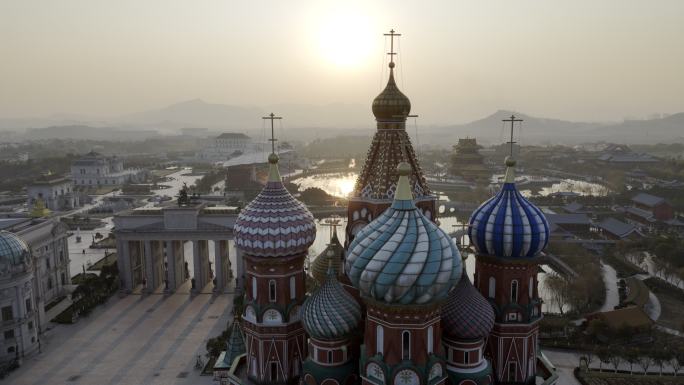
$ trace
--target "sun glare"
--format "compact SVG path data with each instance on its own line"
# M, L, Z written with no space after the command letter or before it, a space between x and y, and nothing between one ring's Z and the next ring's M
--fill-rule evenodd
M339 13L332 12L326 17L322 18L323 24L319 27L318 38L319 51L324 60L337 66L342 67L356 67L363 64L369 57L372 52L372 33L367 19L360 14L352 13Z

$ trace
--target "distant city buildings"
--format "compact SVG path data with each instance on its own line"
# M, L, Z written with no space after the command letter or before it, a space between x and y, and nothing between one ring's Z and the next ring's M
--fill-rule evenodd
M475 138L460 138L457 145L453 146L453 152L450 158L451 162L449 169L451 174L455 176L459 176L470 181L487 181L491 177L491 173L484 163L484 157L479 152L480 147Z
M74 185L80 187L119 186L128 183L134 183L140 181L144 170L136 169L125 169L123 159L114 156L108 157L93 151L92 151L72 163L71 170L71 174Z
M197 154L197 158L202 161L213 162L225 161L235 157L257 151L256 145L250 137L242 133L222 133L222 134L214 138L212 143Z

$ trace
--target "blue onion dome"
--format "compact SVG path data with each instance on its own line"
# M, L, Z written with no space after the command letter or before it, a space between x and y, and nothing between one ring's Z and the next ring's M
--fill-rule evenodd
M444 335L459 340L474 340L487 337L492 329L495 319L494 311L491 305L473 285L465 272L459 282L449 294L448 298L441 310L441 322Z
M319 284L323 284L326 280L328 268L332 268L336 274L340 271L345 251L337 236L336 232L333 232L330 242L326 247L316 258L312 265L311 270L313 277Z
M309 336L318 340L333 341L347 338L357 327L362 317L360 305L342 286L337 279L337 273L330 267L327 272L326 279L320 288L307 298L302 307L302 324Z
M315 239L316 228L313 216L304 204L295 199L283 185L277 166L278 158L277 154L270 154L269 159L269 177L266 185L256 198L252 201L240 212L234 227L236 246L250 256L269 257L276 257L292 255L306 252Z
M427 304L445 299L449 291L460 278L462 266L460 253L449 236L421 212L414 204L408 177L411 169L407 163L403 162L397 167L399 178L393 204L378 217L360 231L349 246L346 262L346 271L351 282L359 291L363 297L389 304L410 305Z
M393 73L394 63L390 63L390 73L388 82L385 88L374 100L372 104L372 111L377 121L404 121L409 114L411 109L411 103L407 96L402 93L396 84Z
M26 242L18 236L10 232L2 230L0 233L0 273L15 272L26 268L31 262L31 257L30 249Z
M530 258L535 256L546 247L549 237L549 225L542 211L524 198L516 188L514 171L515 161L509 157L506 161L506 174L503 186L499 193L485 202L472 213L469 222L469 238L479 254L508 258Z

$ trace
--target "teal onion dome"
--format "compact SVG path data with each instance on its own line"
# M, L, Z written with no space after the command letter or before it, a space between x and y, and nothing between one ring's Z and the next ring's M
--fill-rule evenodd
M329 268L326 279L322 286L305 301L302 308L302 324L309 336L315 339L327 341L333 341L347 338L357 327L362 317L360 305L342 286L336 278L337 274L333 268Z
M542 211L530 202L516 189L514 172L515 162L512 158L506 158L507 169L504 184L499 193L485 202L473 212L469 221L469 229L468 233L470 242L480 254L506 258L531 258L540 253L547 245L549 238L549 225Z
M350 245L346 261L346 271L351 282L364 297L389 304L410 305L427 304L445 299L449 291L461 278L462 266L460 253L447 233L441 229L415 207L410 189L408 177L410 166L403 162L398 165L399 180L393 204L380 216L363 228L356 236Z
M17 271L17 268L21 268L31 263L31 257L30 249L26 242L18 236L12 233L2 230L4 231L0 231L0 274L9 271Z

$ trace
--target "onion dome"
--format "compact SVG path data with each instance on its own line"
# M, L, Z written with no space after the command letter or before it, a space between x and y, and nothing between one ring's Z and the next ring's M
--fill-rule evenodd
M426 304L445 299L453 285L460 279L462 266L460 254L450 237L419 210L414 205L408 178L411 168L407 163L401 162L397 168L399 179L393 203L384 213L359 231L349 247L346 262L346 270L351 282L360 292L363 297L391 304L407 305L416 304Z
M317 257L313 263L311 269L313 277L319 284L323 284L326 279L328 269L331 268L334 270L335 274L339 273L344 256L344 248L341 244L335 231L333 235L328 245Z
M270 154L269 159L269 177L266 185L256 198L252 201L240 212L234 227L236 246L250 256L269 257L277 257L297 254L306 252L315 239L315 224L313 216L304 204L295 199L283 185L277 166L278 158L277 154Z
M30 249L26 242L18 236L12 233L2 230L4 231L0 231L0 272L5 272L11 270L16 270L17 267L23 267L31 263L30 253Z
M495 316L493 309L491 305L472 284L468 276L464 272L460 281L449 294L447 301L441 310L441 315L442 329L445 336L460 340L474 340L484 338L488 336L494 324Z
M411 103L407 96L402 93L398 88L395 81L393 73L394 64L393 62L389 64L390 68L390 73L388 82L385 88L374 100L372 104L372 111L377 121L405 121L411 110Z
M549 236L549 225L542 211L524 198L516 188L514 171L515 161L509 157L506 161L507 170L503 187L498 194L488 200L473 212L469 221L469 235L470 241L475 247L478 253L482 254L508 258L528 258L533 257L543 250L547 245Z
M327 272L326 278L322 286L305 301L302 308L302 324L309 336L318 340L333 341L346 338L356 329L362 317L360 305L342 286L337 279L337 273L330 267Z

